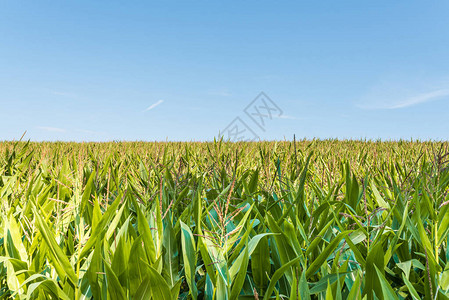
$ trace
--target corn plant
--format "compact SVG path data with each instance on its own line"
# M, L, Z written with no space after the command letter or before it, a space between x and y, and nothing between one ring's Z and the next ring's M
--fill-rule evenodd
M449 233L449 153L445 142L400 141L394 142L321 140L290 142L229 143L219 140L213 142L165 143L127 142L95 143L62 143L0 142L0 299L399 299L449 299L449 253L447 249Z

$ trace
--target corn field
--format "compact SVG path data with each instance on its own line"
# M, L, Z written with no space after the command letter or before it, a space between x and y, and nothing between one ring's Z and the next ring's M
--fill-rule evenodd
M177 143L173 142L48 143L0 142L0 299L327 299L449 299L449 196L449 164L448 143L411 141L381 142L370 141L305 140L294 142L227 143L222 141Z

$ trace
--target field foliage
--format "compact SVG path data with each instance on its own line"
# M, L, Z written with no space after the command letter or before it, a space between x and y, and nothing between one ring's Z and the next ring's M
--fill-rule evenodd
M449 196L448 144L437 142L371 142L325 140L319 141L240 143L211 142L207 143L44 143L0 142L0 299L312 299L449 299L449 293Z

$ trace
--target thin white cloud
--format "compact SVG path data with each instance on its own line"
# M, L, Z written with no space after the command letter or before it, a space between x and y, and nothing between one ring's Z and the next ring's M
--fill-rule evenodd
M147 108L143 111L145 112L153 109L164 102L164 100L158 100L157 102L151 105Z
M209 91L208 94L214 96L224 97L228 97L232 95L229 91L225 90L212 90L214 91Z
M283 115L278 116L275 116L275 118L285 119L289 119L295 120L299 119L293 116L287 115L282 114Z
M395 104L391 104L387 109L397 109L404 108L412 106L431 101L435 100L442 97L447 96L449 95L449 89L440 89L434 91L420 94L416 96L405 99L405 100Z
M390 76L384 79L367 90L365 94L361 96L355 104L359 108L367 110L394 110L403 109L420 105L433 101L438 101L449 100L449 78L428 78L424 76L413 76L402 74L403 75Z
M51 127L43 126L39 126L38 129L39 129L50 132L66 132L66 130L61 128Z
M93 135L103 135L107 133L103 132L102 132L90 130L82 129L76 129L75 131L86 134Z
M51 94L58 96L61 96L71 98L77 98L78 96L74 94L65 92L57 91L51 91Z

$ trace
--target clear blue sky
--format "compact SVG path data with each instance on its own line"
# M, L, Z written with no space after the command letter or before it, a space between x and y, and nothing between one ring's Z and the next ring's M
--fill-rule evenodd
M128 140L210 140L238 116L263 139L291 139L294 133L297 138L438 139L449 140L449 1L441 1L194 1L0 1L0 140L18 139L26 129L26 139L91 141ZM262 90L283 110L283 115L267 121L264 133L242 111Z

